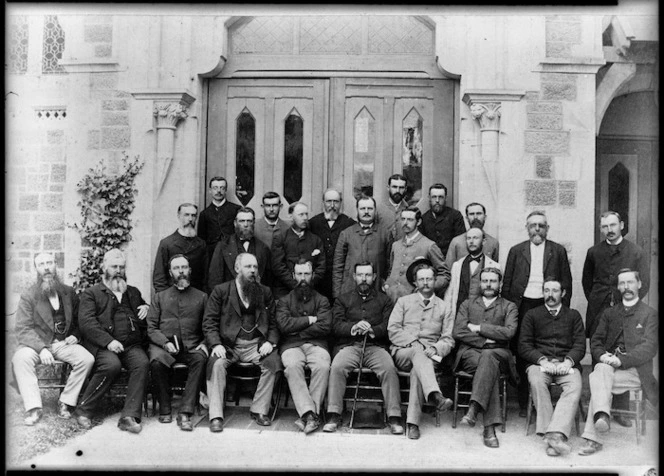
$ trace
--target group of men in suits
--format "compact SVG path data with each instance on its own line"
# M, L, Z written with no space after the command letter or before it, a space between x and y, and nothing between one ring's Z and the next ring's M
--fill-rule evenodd
M126 283L126 259L120 250L109 250L104 257L101 282L79 296L58 280L52 255L36 255L37 284L22 296L16 323L20 347L11 363L26 407L26 424L36 424L42 413L34 366L58 358L74 368L59 403L59 416L73 416L87 429L97 405L123 367L128 371L128 390L118 427L129 432L141 432L141 412L148 372L152 374L159 405L159 422L172 422L168 377L175 362L185 363L190 371L176 421L183 431L193 431L191 416L204 381L209 404L210 431L222 431L227 368L238 361L259 365L262 374L249 412L259 425L269 425L268 410L277 372L284 371L299 417L294 424L308 435L320 426L323 401L327 394L327 432L340 426L342 403L348 373L359 365L370 367L380 379L391 433L402 434L398 369L410 372L410 395L406 419L408 437L418 438L422 402L427 401L441 411L451 407L451 400L443 396L434 373L434 362L453 357L453 368L474 374L470 407L461 422L473 427L482 412L486 447L499 447L494 428L500 422L498 380L505 373L517 387L520 408L524 413L531 397L537 411L537 432L545 436L549 456L569 453L569 429L581 392L580 363L589 336L595 369L591 377L592 399L581 454L591 454L602 447L596 432L608 431L611 396L643 384L651 402L657 394L651 366L656 348L657 313L639 300L647 293L649 270L644 251L621 236L623 223L616 212L606 212L600 219L604 241L588 250L582 282L589 303L585 329L579 312L569 308L573 281L565 247L546 238L549 227L544 212L534 211L525 220L529 239L512 247L501 271L498 241L485 232L486 208L477 202L466 206L467 230L460 212L446 206L447 187L437 183L429 188L430 209L425 213L405 202L406 178L396 173L388 181L389 203L378 206L373 196L361 196L356 199L357 222L341 212L342 194L331 188L323 194L323 212L309 220L307 204L296 202L289 205L290 224L278 218L282 204L279 195L271 191L262 196L263 217L226 199L226 179L217 176L210 180L211 203L199 216L196 204L184 203L177 210L179 228L159 243L154 269L152 306L145 303L139 290ZM555 381L564 391L554 410L551 404L549 387ZM310 369L310 383L305 380L305 368ZM90 380L78 402L86 377Z

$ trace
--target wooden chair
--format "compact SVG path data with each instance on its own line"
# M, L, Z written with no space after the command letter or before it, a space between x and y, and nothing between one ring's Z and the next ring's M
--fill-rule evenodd
M360 370L360 381L357 402L376 404L380 405L385 424L387 420L385 409L385 405L383 397L381 384L375 373L370 368L362 367ZM350 371L347 381L346 390L343 399L344 411L349 402L352 406L357 385L358 373L358 369L356 368Z
M455 380L453 415L452 424L452 428L456 428L458 412L458 408L469 408L470 401L470 397L472 393L472 381L475 375L461 370L453 373ZM502 373L499 378L499 392L501 400L501 409L502 421L501 430L504 434L506 430L507 410L507 384L508 376ZM459 396L467 397L466 402L460 402Z
M642 435L643 437L646 433L646 405L645 392L640 388L638 389L630 390L630 407L634 404L634 410L617 409L611 408L611 415L618 415L627 418L635 419L636 440L638 445L640 444Z
M122 368L120 373L111 386L107 395L108 398L126 398L127 393L129 373L125 368ZM148 374L148 382L146 382L146 389L144 397L143 405L145 416L149 417L148 404L148 391L151 387L150 379Z
M39 363L35 366L35 370L38 380L38 385L40 390L51 389L58 389L60 395L64 389L72 367L66 362L55 360L53 364L47 365Z
M400 385L401 405L406 407L408 406L410 390L410 371L405 371L397 369L397 373L399 378ZM422 405L426 407L430 407L434 409L435 417L436 421L435 426L438 427L440 426L440 419L441 413L434 405L430 403L425 401ZM437 367L435 373L438 381L442 375L442 371L439 369Z
M235 362L228 367L227 372L227 378L235 382L235 388L233 398L236 406L239 406L242 386L243 383L250 383L253 385L257 385L261 375L261 370L260 366L252 363L239 362ZM276 377L275 388L277 393L276 400L273 396L272 403L272 412L270 418L271 422L275 419L281 397L282 389L283 371L280 371Z
M526 436L528 436L531 423L532 423L533 411L536 411L533 398L532 397L532 391L529 385L526 424ZM585 412L582 405L581 399L580 398L574 420L576 433L581 436L579 420L584 421L586 420ZM552 382L549 387L549 390L554 408L560 396L562 389L558 383Z
M170 382L170 390L173 394L176 392L180 394L184 393L188 375L188 365L177 361L172 367L172 372ZM152 416L157 415L158 402L153 379L150 378L151 385L150 386L150 393L152 397ZM198 415L202 415L202 410L199 399L197 397L196 411ZM202 379L200 391L204 388L205 380Z

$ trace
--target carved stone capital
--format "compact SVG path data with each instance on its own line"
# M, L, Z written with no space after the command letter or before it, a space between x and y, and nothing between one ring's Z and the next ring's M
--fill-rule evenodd
M500 111L501 103L472 103L470 106L470 111L473 118L478 121L482 130L499 130L499 120L501 115Z
M157 120L156 125L157 129L164 128L170 128L175 129L179 121L188 117L187 110L187 105L181 102L177 103L154 102L153 114Z

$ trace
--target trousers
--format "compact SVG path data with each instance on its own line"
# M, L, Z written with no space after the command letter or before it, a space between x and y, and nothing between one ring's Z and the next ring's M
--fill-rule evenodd
M550 432L559 432L569 437L573 421L577 411L582 389L582 380L579 370L574 368L574 374L562 375L551 375L541 371L539 365L532 365L526 370L537 414L536 425L536 434L544 434ZM561 386L562 392L554 410L548 385L555 382Z
M261 373L250 409L254 413L267 414L270 406L276 374L265 366L257 349L258 339L247 340L237 339L234 348L227 352L226 357L218 359L213 365L210 377L207 381L207 392L209 399L209 418L223 418L224 398L227 380L227 369L232 363L239 362L252 363L260 366Z
M72 369L60 397L61 402L73 407L77 405L78 398L87 377L94 364L94 357L82 346L78 344L69 345L62 341L54 340L49 349L55 359L71 364ZM35 367L41 360L38 353L30 347L19 347L12 359L12 365L20 393L22 397L25 411L42 407L42 401Z
M282 362L285 368L284 373L286 377L291 395L297 412L301 416L310 411L319 416L327 388L331 361L328 351L322 347L309 343L305 343L299 346L287 349L281 353ZM305 367L309 368L311 372L310 382L308 388L305 378Z
M472 384L471 400L476 402L483 408L483 426L502 424L499 381L500 375L508 372L509 361L512 357L511 352L505 348L484 349L468 348L464 352L459 361L460 369L469 373L474 373Z
M132 345L119 354L101 348L97 353L91 377L78 407L75 413L89 418L96 409L101 398L106 394L123 367L128 371L127 395L121 413L121 417L133 417L141 421L141 410L145 395L149 371L149 362L147 354L140 345Z
M641 382L637 370L633 367L625 370L617 369L609 365L600 362L595 365L594 370L589 376L589 380L591 395L588 409L588 413L582 437L602 444L601 439L595 429L594 420L595 415L599 412L603 412L610 416L611 405L614 394L621 394L629 390L637 390L641 388Z
M343 347L335 356L331 365L328 389L328 412L341 414L343 407L343 398L346 388L346 384L348 376L352 370L356 369L361 365L369 368L376 374L381 384L382 393L388 417L401 417L400 400L400 388L396 368L390 355L384 348L373 344L367 343L365 350L364 359L360 362L362 342L355 342L354 344Z
M528 368L529 363L522 358L518 352L518 344L522 322L526 313L532 309L544 305L544 298L534 299L523 297L518 310L518 320L517 331L515 335L510 341L510 349L516 357L516 368L519 378L519 382L517 386L517 398L520 409L526 409L528 402L528 395L529 389L526 369Z
M207 357L202 351L194 351L188 352L184 351L175 355L176 362L185 363L188 367L188 372L180 408L178 413L184 413L193 414L204 374ZM152 360L150 366L152 378L152 382L156 392L159 405L160 415L171 414L171 403L170 380L172 369L161 362L157 360Z
M396 350L394 357L394 361L398 369L410 372L410 383L409 398L407 412L407 423L418 425L422 414L422 406L431 393L437 392L441 391L435 375L434 362L426 355L422 349L410 347Z

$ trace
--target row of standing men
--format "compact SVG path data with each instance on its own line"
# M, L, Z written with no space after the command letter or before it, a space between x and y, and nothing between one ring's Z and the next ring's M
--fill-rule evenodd
M478 284L482 280L481 270L493 264L485 253L498 257L497 242L486 237L482 230L486 215L483 205L471 204L465 209L471 228L466 234L462 218L459 212L445 206L446 190L440 183L429 190L431 208L423 217L417 209L409 207L400 199L405 187L405 179L394 175L389 182L390 205L394 208L394 213L400 215L400 222L396 220L391 224L386 224L388 215L382 212L377 220L375 216L376 203L370 196L357 200L358 224L339 212L342 198L337 191L329 190L323 195L325 212L311 220L310 230L314 230L317 217L323 230L317 235L308 231L307 206L300 203L292 204L289 211L293 221L291 226L281 227L278 218L280 203L278 195L268 193L263 199L265 225L270 225L269 214L272 209L272 224L275 230L284 229L274 233L269 248L250 234L256 219L252 210L238 207L233 221L234 233L220 232L218 244L206 242L202 260L197 250L200 243L194 231L197 211L195 206L183 205L178 211L180 226L174 235L161 241L156 259L154 284L156 292L151 313L158 312L160 298L179 287L170 284L164 289L159 289L163 284L163 279L158 279L160 274L165 274L162 263L167 258L166 272L173 278L173 256L181 254L186 257L186 266L191 269L191 286L206 290L215 289L215 282L206 289L206 284L214 276L222 275L221 282L232 283L241 276L242 260L236 259L240 254L250 253L257 258L255 276L260 276L261 283L268 280L270 265L274 271L273 290L277 298L296 293L302 280L295 275L295 265L300 259L310 263L312 284L324 293L331 294L329 301L335 302L343 295L358 291L352 287L354 282L357 286L355 263L370 262L371 274L376 274L374 294L382 297L381 289L391 298L387 302L398 303L399 297L423 295L413 274L408 272L408 267L421 258L428 259L428 269L431 269L433 289L451 311L453 322L456 311L467 298L475 299L479 296L485 299ZM561 299L568 304L571 293L571 277L564 247L545 239L548 227L544 213L533 213L526 220L530 240L511 248L508 258L502 288L503 297L510 297L516 306L518 317L516 335L520 334L518 328L528 310L541 307L544 302L544 276L551 276L560 285ZM238 338L244 346L245 359L252 360L250 354L258 354L258 360L269 361L263 357L271 355L278 342L272 342L259 329L252 329L251 318L244 328L246 313L241 313L239 332L251 331L240 339L237 332L231 334L233 344ZM601 285L603 280L608 281L605 287L609 306L619 301L615 298L617 291L615 284L616 269L609 269L606 277L592 269L606 267L606 261L599 254L602 250L604 242L589 251L584 270L584 291L586 287L586 271L593 273L591 290L585 294L591 295L596 283ZM613 259L618 254L618 268L623 266L636 245L625 247L629 243L620 236L620 229L606 230L606 245L616 247L608 251ZM208 373L210 377L216 376L225 381L225 374L213 371L218 367L224 367L231 361L221 349L226 349L230 341L219 347L206 333L207 344L212 345L212 364L208 363ZM153 374L159 374L159 370L154 371L157 361L167 369L174 350L172 342L157 342L153 340L150 349L150 357L153 363ZM230 205L223 196L220 203L216 200L202 213L199 225L199 234L209 228L212 221L221 229L221 220L211 220L212 206L217 214L223 214L223 208ZM123 429L140 430L140 411L137 416L123 415L118 425ZM128 353L124 349L126 345L114 339L103 347L119 356ZM211 189L213 200L219 197L221 191L225 189L225 179L211 180ZM301 423L304 429L317 425L318 407L313 418L308 411L300 413L304 418ZM450 404L440 393L431 391L424 394L430 396L440 409ZM459 217L463 232L453 239L443 237L450 234L451 227L445 225L457 222ZM454 345L453 339L447 353L433 350L420 342L416 347L422 346L422 353L432 352L440 356L447 355ZM458 251L461 258L452 262L452 282L449 286L449 269L445 261L446 253L448 261ZM182 409L177 419L183 428L190 426L186 407L183 413ZM623 227L616 213L602 217L602 228L608 222L618 221L618 228ZM347 229L338 230L337 243L328 243L336 238L332 232L339 221L348 223ZM251 410L259 423L266 423L265 412ZM147 312L146 308L136 305L136 316L140 322ZM111 276L114 272L105 261L105 278L112 280L121 276ZM447 241L449 249L445 252L432 240L425 237L426 232L444 246ZM353 334L362 335L369 332L363 325L353 328ZM640 275L646 279L648 274L643 272L642 263L638 262L629 266L641 271ZM222 428L221 423L214 425L216 417L212 417L212 398L210 402L212 424L211 429ZM485 426L485 443L496 441L495 435L487 435ZM207 347L200 343L192 349L207 353ZM330 249L334 249L331 270L325 259L332 254ZM322 284L331 273L331 289ZM388 419L394 430L398 430L398 423L393 419ZM499 342L503 344L511 340L503 335ZM517 351L517 364L525 359ZM122 307L123 291L116 300ZM221 358L222 364L216 366L214 357ZM93 314L98 321L100 313L98 307ZM521 378L521 382L525 384L527 398L527 379ZM465 420L473 422L473 414L469 415ZM331 411L331 422L335 421L335 412ZM420 325L420 330L413 335L417 337L424 329ZM256 348L254 339L259 339L260 346ZM129 305L131 309L131 292L128 292ZM579 359L571 359L573 364L578 364ZM513 349L518 339L512 339ZM490 251L486 249L493 246L492 240L496 246ZM389 260L384 256L390 249ZM420 434L417 429L408 433ZM260 343L260 334L266 339ZM224 313L219 311L220 322ZM388 417L397 417L390 414L388 404ZM295 239L287 239L291 233ZM229 267L229 261L233 261L233 267ZM178 314L177 309L168 312ZM86 327L81 319L82 330ZM117 342L122 348L111 344ZM257 392L258 401L262 392ZM463 247L459 253L459 242ZM168 336L162 332L163 336L168 340ZM491 347L496 342L488 342ZM101 366L97 357L97 367ZM186 349L192 344L187 342ZM157 347L153 352L152 344ZM412 293L417 288L420 292ZM112 315L119 314L113 310ZM465 258L461 253L468 254ZM169 407L162 405L161 409ZM243 294L238 290L237 295ZM471 410L478 408L471 406ZM211 260L206 259L211 255Z

